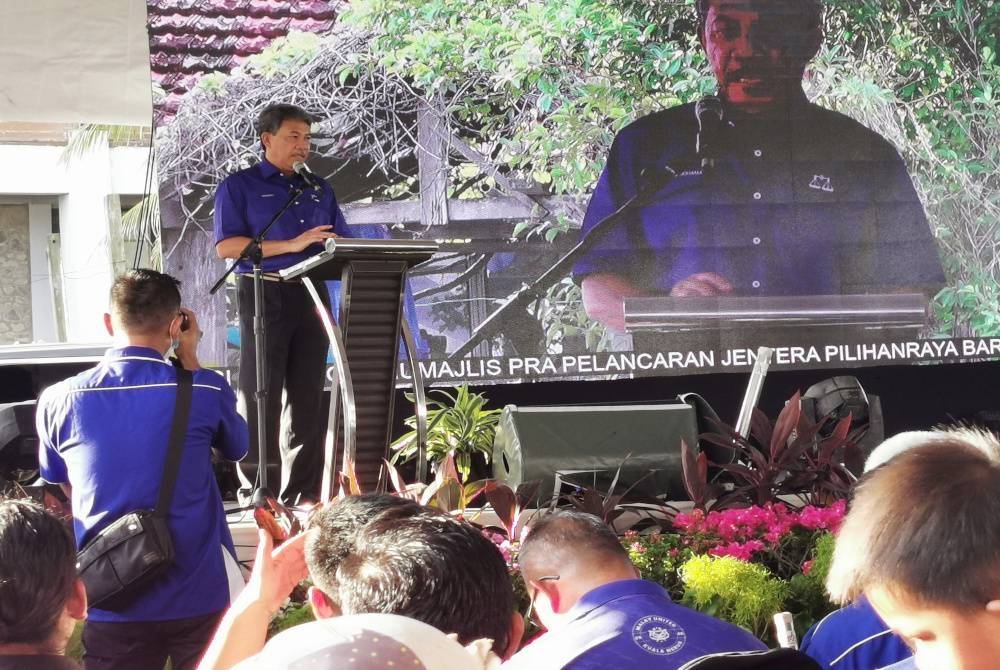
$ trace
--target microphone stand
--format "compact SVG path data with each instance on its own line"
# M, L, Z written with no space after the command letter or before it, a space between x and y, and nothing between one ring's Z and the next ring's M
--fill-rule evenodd
M565 275L579 257L590 250L600 241L624 218L646 203L658 192L686 169L702 163L700 156L697 162L680 161L677 168L665 165L662 172L646 177L647 183L617 209L600 220L581 238L579 242L536 279L529 284L525 284L502 305L477 326L468 339L450 355L449 359L458 359L469 353L481 342L501 332L501 318L513 309L524 309L534 300L540 297L547 288Z
M255 396L257 415L258 456L258 486L253 496L255 506L267 498L272 497L268 489L267 476L267 384L264 356L265 337L262 266L263 255L262 246L263 241L269 231L304 191L306 187L292 184L290 197L263 229L251 239L222 276L218 279L209 292L212 296L222 287L241 261L248 260L252 263L253 269L254 310L253 331L255 350L256 384Z

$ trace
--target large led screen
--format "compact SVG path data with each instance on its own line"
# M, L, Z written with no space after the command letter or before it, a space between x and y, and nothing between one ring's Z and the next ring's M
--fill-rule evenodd
M204 295L224 266L213 256L212 219L215 188L228 174L262 159L252 122L269 102L293 102L316 116L310 168L331 183L356 236L439 241L440 252L411 272L406 317L415 331L423 375L438 384L748 371L762 345L773 349L772 369L839 367L979 360L1000 356L997 250L1000 239L1000 125L997 50L1000 5L929 0L707 0L703 1L585 0L410 1L148 0L152 66L157 92L155 132L165 268L185 279L187 295ZM232 366L240 339L233 302L223 291L204 320L213 363Z

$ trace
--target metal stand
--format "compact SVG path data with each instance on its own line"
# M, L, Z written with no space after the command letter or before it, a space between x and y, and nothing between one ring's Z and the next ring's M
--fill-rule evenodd
M254 501L270 496L267 480L267 441L267 380L264 356L264 350L266 341L264 312L262 266L263 256L262 244L268 232L303 192L306 187L292 184L290 197L283 206L260 232L250 240L239 255L210 289L210 295L214 295L223 285L241 261L248 260L253 264L254 317L253 322L256 377L255 403L257 412L258 462L257 486L254 493Z

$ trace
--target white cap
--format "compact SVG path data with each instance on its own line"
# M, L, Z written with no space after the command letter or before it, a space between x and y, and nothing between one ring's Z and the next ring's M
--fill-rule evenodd
M491 653L483 654L483 645L472 645L467 649L450 636L427 624L410 618L389 614L358 614L323 619L292 627L273 637L260 653L235 667L239 670L323 670L329 668L361 670L489 670L499 666L499 659Z

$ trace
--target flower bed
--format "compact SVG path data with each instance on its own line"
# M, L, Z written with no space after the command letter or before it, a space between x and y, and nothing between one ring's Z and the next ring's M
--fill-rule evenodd
M676 532L662 532L643 535L629 531L621 540L643 577L663 585L676 601L747 628L766 641L770 641L771 616L778 611L792 611L798 634L802 635L809 626L834 608L825 595L824 581L833 549L833 536L845 513L845 501L839 501L827 507L807 506L797 511L780 502L707 513L697 509L676 515L673 522Z

